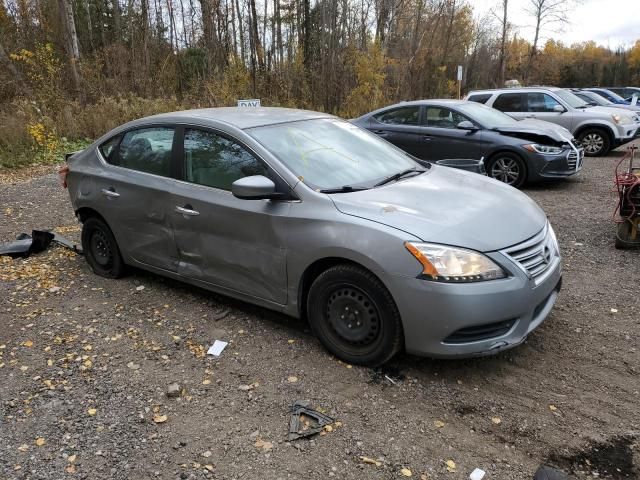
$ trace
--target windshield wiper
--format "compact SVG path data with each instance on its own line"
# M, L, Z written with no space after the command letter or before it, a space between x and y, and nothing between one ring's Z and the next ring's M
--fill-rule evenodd
M321 194L322 193L347 193L349 192L366 190L369 188L365 187L353 186L348 185L344 185L344 186L336 188L323 189L319 190Z
M405 176L411 173L417 173L419 174L425 172L426 170L413 167L392 175L375 184L373 188L384 185L393 181L396 181Z

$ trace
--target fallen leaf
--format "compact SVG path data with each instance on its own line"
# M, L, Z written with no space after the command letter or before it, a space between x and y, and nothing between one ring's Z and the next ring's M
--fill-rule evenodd
M70 456L69 456L67 460L68 460L69 463L74 463L76 461L77 457L75 454Z
M293 339L289 339L288 342L288 344L294 344L295 342L295 340Z
M446 467L447 471L452 473L455 472L456 472L456 465L454 461L450 459L446 461Z
M549 409L552 411L556 411L557 409L557 407L556 406L551 404L550 406L549 404Z
M23 341L22 345L29 348L33 346L33 342L30 340L28 340L24 342Z
M204 385L208 385L211 384L211 380L210 379L206 379L202 381L203 386Z
M445 423L439 420L435 420L434 422L434 426L437 428L441 428L445 426Z
M18 447L18 451L22 452L26 452L28 449L29 448L27 444L22 444L22 445Z
M168 419L169 418L165 415L163 415L155 414L153 417L153 421L158 424L166 422Z
M40 437L39 437L35 440L35 444L38 446L42 446L45 445L46 441L44 438Z
M97 413L97 409L93 408L91 408L87 410L88 415L91 416L95 416Z
M412 475L412 473L410 469L406 468L402 468L400 471L401 474L405 477L411 477Z
M368 464L372 464L376 466L381 466L382 464L382 462L372 458L364 456L361 456L360 459L363 463Z
M289 376L287 380L290 383L296 383L298 380L299 379L295 376Z
M491 419L492 423L496 424L497 425L501 424L501 419L498 417L492 417Z
M209 471L213 471L214 470L214 466L212 464L208 464L204 466L205 469Z
M255 442L254 446L265 451L269 451L273 448L273 444L271 442L260 439L259 439Z
M329 433L333 431L333 427L330 425L326 425L323 427L325 431Z
M610 311L612 313L618 313L618 310L614 308L611 308Z
M67 466L65 469L65 472L70 473L75 473L76 471L76 466L72 464L68 465Z

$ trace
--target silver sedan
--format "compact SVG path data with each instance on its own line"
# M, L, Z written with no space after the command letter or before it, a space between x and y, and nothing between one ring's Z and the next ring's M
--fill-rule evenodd
M423 167L407 154L370 133L330 115L298 110L267 108L224 108L177 112L145 118L120 126L69 158L66 179L74 211L83 224L82 241L88 263L95 273L112 279L124 275L129 265L308 320L317 337L330 352L349 363L380 365L400 351L436 357L474 356L497 352L519 344L550 314L561 285L561 259L555 235L542 210L524 194L493 179L440 166Z

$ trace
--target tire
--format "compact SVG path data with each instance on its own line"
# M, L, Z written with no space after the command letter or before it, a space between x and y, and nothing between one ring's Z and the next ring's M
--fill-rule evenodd
M525 183L527 176L527 170L524 161L518 155L508 152L499 152L492 156L487 163L486 168L486 172L488 176L516 188L520 188Z
M629 248L638 243L631 241L632 224L629 220L625 220L622 222L617 224L617 228L615 242L615 249L624 249Z
M389 361L403 347L403 334L400 315L391 295L379 279L370 272L355 265L342 264L331 267L319 275L311 285L307 300L308 320L314 333L328 350L337 357L349 363L373 367L381 365Z
M125 274L125 265L115 238L111 230L105 222L99 218L95 217L91 217L84 222L81 237L84 254L87 261L94 273L103 277L113 279L121 277Z
M578 139L584 148L586 156L604 156L611 150L611 142L610 135L605 130L598 128L588 128L580 133Z

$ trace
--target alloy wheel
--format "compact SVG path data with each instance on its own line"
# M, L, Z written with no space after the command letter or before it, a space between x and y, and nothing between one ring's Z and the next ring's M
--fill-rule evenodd
M582 138L582 144L584 148L586 153L595 154L599 152L603 149L604 145L604 139L600 134L596 133L589 133Z
M491 177L495 179L510 185L516 184L521 174L520 167L516 160L509 158L498 158L492 165L490 171Z

